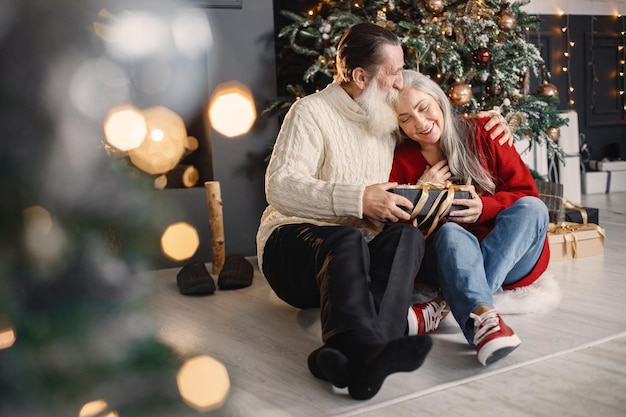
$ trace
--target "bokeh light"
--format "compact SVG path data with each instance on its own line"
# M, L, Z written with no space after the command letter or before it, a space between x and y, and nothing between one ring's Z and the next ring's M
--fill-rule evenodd
M49 212L41 206L32 206L23 210L24 228L23 240L26 252L30 257L34 265L38 266L41 270L46 270L60 259L67 242L66 236L60 226L54 222Z
M195 253L199 246L199 236L197 230L192 226L185 222L178 222L167 227L161 238L161 246L163 254L175 261L182 261L191 258Z
M228 395L230 388L230 382L227 370L223 364L212 357L206 356L199 356L186 361L181 368L177 376L177 380L178 388L182 398L188 405L197 410L204 412L216 409L222 406Z
M185 141L187 137L187 132L183 119L177 114L171 110L163 106L159 106L144 110L143 114L148 131L148 138L141 143L138 147L130 150L128 154L134 165L146 172L150 174L161 174L169 171L175 167L179 163L185 152Z
M118 412L108 410L108 405L106 401L102 400L96 400L85 404L81 409L78 416L81 417L118 417Z
M12 325L4 320L0 319L0 350L10 348L15 343L16 339L16 335L15 330Z
M180 10L175 14L171 25L172 33L176 47L180 53L190 58L193 58L199 55L205 54L212 46L213 42L213 36L205 13L201 10L186 9Z
M95 30L105 41L108 50L111 55L122 59L133 60L147 57L158 52L169 40L170 34L168 25L161 19L157 16L151 13L143 11L137 11L133 12L127 12L111 20L111 25L98 25Z
M227 137L233 137L241 135L248 132L253 125L256 119L256 110L252 94L248 87L238 82L229 82L218 85L211 99L209 107L209 119L213 128L220 133Z
M127 151L139 147L146 137L148 130L143 114L133 106L127 105L118 107L112 110L104 121L104 132L108 143L114 147L122 151Z

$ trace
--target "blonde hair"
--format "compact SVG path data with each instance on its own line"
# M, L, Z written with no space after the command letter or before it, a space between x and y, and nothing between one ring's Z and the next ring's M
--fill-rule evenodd
M492 176L485 168L481 162L481 158L476 152L476 137L474 127L475 121L470 121L456 115L448 98L439 85L426 76L418 72L410 70L403 70L404 85L403 89L412 88L423 92L433 97L440 107L443 115L443 128L440 140L440 144L442 155L446 159L453 177L452 182L464 184L472 184L479 190L493 194L495 190L495 184ZM400 127L397 132L400 141L408 138Z

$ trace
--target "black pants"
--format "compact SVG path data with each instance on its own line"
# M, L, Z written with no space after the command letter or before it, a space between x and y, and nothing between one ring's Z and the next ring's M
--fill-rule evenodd
M424 238L420 231L408 224L394 224L388 226L370 242L366 242L360 231L352 227L340 226L317 226L310 224L283 225L272 233L264 248L263 263L263 272L274 291L282 300L298 308L320 307L323 342L339 334L354 334L363 339L361 343L377 343L386 342L402 336L405 332L407 315L414 283L424 252Z

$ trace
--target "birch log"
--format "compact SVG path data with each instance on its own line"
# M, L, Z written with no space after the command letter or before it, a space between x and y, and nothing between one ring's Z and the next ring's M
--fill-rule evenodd
M219 275L224 264L225 260L225 244L223 218L223 205L221 196L220 183L217 181L206 181L204 184L208 205L209 225L211 236L211 245L213 261L212 262L212 271L214 275Z

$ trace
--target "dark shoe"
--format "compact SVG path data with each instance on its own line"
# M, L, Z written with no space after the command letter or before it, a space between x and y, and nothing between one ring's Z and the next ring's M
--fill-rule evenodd
M199 261L195 261L186 265L181 269L177 275L177 284L181 293L185 295L210 294L214 293L216 289L215 283L213 279L206 268L205 264Z
M218 285L220 289L237 289L246 287L251 285L252 283L254 272L252 264L248 260L241 256L236 255L232 255L227 257L218 278Z

